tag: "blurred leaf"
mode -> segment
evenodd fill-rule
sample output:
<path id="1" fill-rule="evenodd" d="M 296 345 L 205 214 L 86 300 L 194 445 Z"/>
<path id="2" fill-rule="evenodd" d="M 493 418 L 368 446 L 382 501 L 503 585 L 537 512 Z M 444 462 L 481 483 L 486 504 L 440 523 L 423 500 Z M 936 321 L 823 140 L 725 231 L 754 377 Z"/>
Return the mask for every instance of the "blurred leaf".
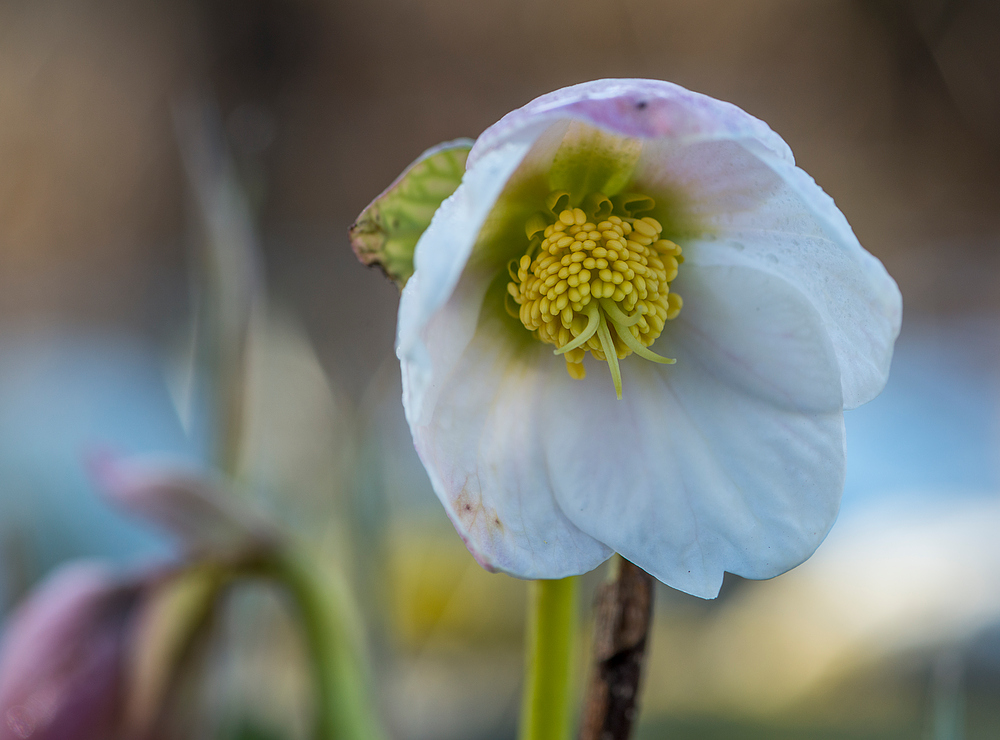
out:
<path id="1" fill-rule="evenodd" d="M 425 650 L 428 644 L 442 639 L 462 641 L 468 645 L 491 646 L 518 645 L 522 639 L 526 592 L 522 581 L 499 574 L 490 574 L 475 564 L 458 538 L 433 531 L 421 531 L 412 526 L 395 528 L 390 534 L 386 581 L 389 588 L 389 616 L 396 636 L 408 649 Z"/>
<path id="2" fill-rule="evenodd" d="M 220 570 L 211 566 L 203 566 L 189 569 L 162 583 L 159 589 L 152 590 L 137 616 L 128 668 L 130 690 L 125 723 L 137 737 L 148 731 L 158 719 L 164 702 L 176 679 L 178 666 L 187 656 L 198 637 L 207 629 L 219 590 L 225 580 Z"/>

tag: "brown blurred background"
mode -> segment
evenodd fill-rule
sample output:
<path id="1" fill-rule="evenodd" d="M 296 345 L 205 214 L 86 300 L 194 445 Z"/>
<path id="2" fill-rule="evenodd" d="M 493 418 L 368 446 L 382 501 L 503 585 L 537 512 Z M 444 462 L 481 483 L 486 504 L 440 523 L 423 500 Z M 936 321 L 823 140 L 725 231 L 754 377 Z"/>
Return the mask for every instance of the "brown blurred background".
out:
<path id="1" fill-rule="evenodd" d="M 0 17 L 0 315 L 5 322 L 44 319 L 137 329 L 155 336 L 175 325 L 188 308 L 185 241 L 190 209 L 172 124 L 172 105 L 195 92 L 214 95 L 256 211 L 272 291 L 303 317 L 326 367 L 354 393 L 391 348 L 395 295 L 379 276 L 354 264 L 344 234 L 357 212 L 419 152 L 440 140 L 477 134 L 507 111 L 558 86 L 609 75 L 663 78 L 733 102 L 765 120 L 791 144 L 799 162 L 835 198 L 867 248 L 883 260 L 902 288 L 908 315 L 1000 308 L 1000 292 L 993 289 L 1000 267 L 1000 8 L 989 0 L 798 0 L 678 2 L 643 0 L 502 0 L 493 2 L 386 0 L 352 3 L 318 0 L 110 1 L 2 0 Z"/>
<path id="2" fill-rule="evenodd" d="M 400 418 L 398 380 L 392 356 L 397 291 L 380 273 L 360 267 L 347 244 L 346 229 L 366 203 L 424 149 L 441 141 L 479 133 L 509 110 L 557 87 L 600 77 L 659 77 L 735 103 L 769 123 L 791 145 L 799 163 L 837 200 L 865 247 L 883 260 L 903 292 L 906 326 L 962 326 L 956 346 L 988 348 L 936 367 L 944 343 L 918 344 L 896 368 L 874 417 L 854 416 L 852 459 L 873 487 L 890 491 L 928 481 L 951 506 L 953 489 L 998 491 L 1000 448 L 1000 384 L 997 374 L 1000 255 L 1000 5 L 993 0 L 493 0 L 367 0 L 0 0 L 0 340 L 55 328 L 102 354 L 94 335 L 138 337 L 142 345 L 175 355 L 199 299 L 190 273 L 198 258 L 202 213 L 180 153 L 178 119 L 192 100 L 214 104 L 259 236 L 270 300 L 295 330 L 274 339 L 268 399 L 277 416 L 262 414 L 283 489 L 314 513 L 351 488 L 360 577 L 378 539 L 385 552 L 359 596 L 372 630 L 380 697 L 394 736 L 406 738 L 510 737 L 516 724 L 523 584 L 475 568 L 442 515 L 416 460 Z M 809 738 L 927 738 L 946 740 L 957 683 L 949 678 L 954 643 L 991 624 L 987 669 L 969 679 L 970 717 L 985 715 L 967 739 L 997 737 L 1000 713 L 986 711 L 1000 686 L 1000 609 L 921 580 L 897 578 L 899 549 L 839 524 L 846 538 L 825 544 L 814 562 L 769 584 L 728 584 L 719 603 L 689 601 L 663 588 L 645 716 L 737 716 L 736 724 L 672 724 L 677 737 L 806 738 L 796 721 L 821 728 Z M 138 371 L 126 362 L 111 381 L 57 394 L 68 376 L 38 386 L 26 413 L 3 415 L 24 387 L 6 365 L 0 397 L 0 502 L 40 499 L 43 488 L 70 491 L 36 521 L 56 521 L 56 534 L 1 511 L 0 534 L 71 544 L 28 568 L 22 581 L 7 585 L 8 603 L 59 558 L 100 552 L 111 539 L 71 513 L 89 495 L 74 442 L 64 444 L 61 478 L 39 484 L 54 458 L 47 444 L 90 394 L 115 417 L 144 416 L 139 394 L 118 397 Z M 1000 594 L 995 537 L 984 535 L 959 568 L 973 593 Z M 971 617 L 879 652 L 927 605 Z M 186 444 L 166 392 L 157 385 L 160 433 L 137 439 L 131 450 Z M 778 707 L 788 732 L 738 720 Z M 943 447 L 961 457 L 928 474 L 910 462 L 933 460 Z M 30 456 L 16 445 L 34 414 Z M 858 574 L 890 575 L 866 592 Z M 878 623 L 878 605 L 892 602 L 896 617 Z M 857 542 L 873 542 L 874 556 L 859 562 Z M 935 533 L 906 540 L 919 555 Z M 269 684 L 250 670 L 242 678 L 263 692 Z M 953 541 L 967 541 L 968 519 L 959 520 Z M 141 548 L 127 542 L 114 552 L 126 560 Z M 893 466 L 879 460 L 880 449 L 896 450 Z M 986 654 L 979 643 L 966 641 L 966 655 Z M 969 355 L 980 363 L 966 376 Z M 945 568 L 940 585 L 956 581 Z"/>

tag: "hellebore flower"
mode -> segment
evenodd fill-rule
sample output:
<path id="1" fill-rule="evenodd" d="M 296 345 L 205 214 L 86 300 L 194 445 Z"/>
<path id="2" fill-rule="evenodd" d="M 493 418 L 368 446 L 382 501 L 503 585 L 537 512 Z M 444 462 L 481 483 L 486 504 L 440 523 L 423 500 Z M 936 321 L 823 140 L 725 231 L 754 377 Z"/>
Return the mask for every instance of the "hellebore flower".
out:
<path id="1" fill-rule="evenodd" d="M 725 570 L 749 578 L 771 578 L 806 560 L 824 538 L 837 514 L 844 477 L 844 410 L 871 400 L 884 386 L 901 318 L 901 295 L 879 261 L 862 248 L 840 210 L 795 162 L 786 143 L 762 122 L 734 106 L 659 80 L 604 80 L 572 86 L 538 98 L 486 130 L 471 149 L 460 185 L 437 209 L 417 243 L 399 307 L 397 351 L 402 367 L 404 409 L 418 453 L 454 526 L 482 566 L 524 578 L 559 578 L 589 571 L 616 551 L 668 585 L 702 597 L 717 596 Z M 360 254 L 376 225 L 388 233 L 400 222 L 399 193 L 406 189 L 405 177 L 371 205 L 351 233 Z"/>
<path id="2" fill-rule="evenodd" d="M 41 583 L 12 613 L 0 642 L 0 740 L 28 738 L 98 740 L 152 736 L 187 652 L 210 623 L 206 620 L 231 572 L 238 572 L 243 560 L 253 566 L 263 548 L 272 547 L 276 536 L 264 521 L 231 506 L 212 481 L 169 460 L 117 460 L 106 454 L 91 458 L 91 471 L 110 502 L 174 534 L 185 548 L 187 557 L 178 563 L 150 566 L 123 576 L 96 562 L 76 562 L 61 567 Z"/>
<path id="3" fill-rule="evenodd" d="M 207 555 L 212 558 L 231 556 L 238 558 L 256 550 L 275 545 L 280 537 L 273 526 L 247 504 L 237 506 L 224 488 L 222 481 L 179 460 L 152 457 L 119 459 L 108 453 L 94 454 L 88 461 L 91 474 L 105 498 L 119 509 L 147 522 L 174 537 L 190 556 Z"/>
<path id="4" fill-rule="evenodd" d="M 120 736 L 126 703 L 125 683 L 126 654 L 130 636 L 130 620 L 139 597 L 139 586 L 118 581 L 102 567 L 91 563 L 77 563 L 57 571 L 14 612 L 7 625 L 0 651 L 0 740 L 30 738 L 79 738 L 83 740 L 111 740 Z"/>

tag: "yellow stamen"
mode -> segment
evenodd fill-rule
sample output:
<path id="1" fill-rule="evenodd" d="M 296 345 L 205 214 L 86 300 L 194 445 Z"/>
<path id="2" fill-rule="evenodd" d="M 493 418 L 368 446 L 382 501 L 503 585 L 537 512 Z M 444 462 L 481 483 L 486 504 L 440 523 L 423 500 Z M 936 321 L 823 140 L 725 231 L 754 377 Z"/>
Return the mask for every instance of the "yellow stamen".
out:
<path id="1" fill-rule="evenodd" d="M 555 354 L 564 356 L 569 376 L 579 379 L 585 376 L 583 360 L 587 351 L 609 364 L 617 395 L 621 399 L 621 379 L 618 361 L 633 353 L 650 361 L 665 364 L 676 362 L 646 349 L 661 335 L 665 322 L 677 317 L 682 307 L 681 297 L 669 289 L 683 259 L 679 245 L 662 237 L 663 227 L 654 217 L 637 218 L 608 212 L 611 201 L 601 193 L 591 193 L 582 200 L 583 207 L 568 208 L 568 193 L 553 193 L 547 200 L 559 213 L 532 216 L 524 227 L 529 241 L 523 256 L 510 262 L 508 294 L 516 305 L 507 307 L 539 340 L 556 347 Z"/>

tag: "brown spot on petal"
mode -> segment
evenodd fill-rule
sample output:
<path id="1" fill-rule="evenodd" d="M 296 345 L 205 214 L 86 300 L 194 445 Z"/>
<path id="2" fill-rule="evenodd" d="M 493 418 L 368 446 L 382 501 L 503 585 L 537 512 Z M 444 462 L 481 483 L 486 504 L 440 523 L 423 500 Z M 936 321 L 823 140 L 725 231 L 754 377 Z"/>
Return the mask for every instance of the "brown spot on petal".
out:
<path id="1" fill-rule="evenodd" d="M 483 508 L 481 492 L 471 492 L 468 480 L 454 500 L 454 508 L 458 517 L 467 528 L 471 528 L 475 522 Z"/>
<path id="2" fill-rule="evenodd" d="M 467 480 L 454 500 L 454 507 L 457 517 L 466 528 L 471 531 L 477 524 L 492 538 L 503 534 L 505 528 L 495 508 L 487 506 L 483 503 L 482 493 L 477 481 L 471 481 Z"/>

